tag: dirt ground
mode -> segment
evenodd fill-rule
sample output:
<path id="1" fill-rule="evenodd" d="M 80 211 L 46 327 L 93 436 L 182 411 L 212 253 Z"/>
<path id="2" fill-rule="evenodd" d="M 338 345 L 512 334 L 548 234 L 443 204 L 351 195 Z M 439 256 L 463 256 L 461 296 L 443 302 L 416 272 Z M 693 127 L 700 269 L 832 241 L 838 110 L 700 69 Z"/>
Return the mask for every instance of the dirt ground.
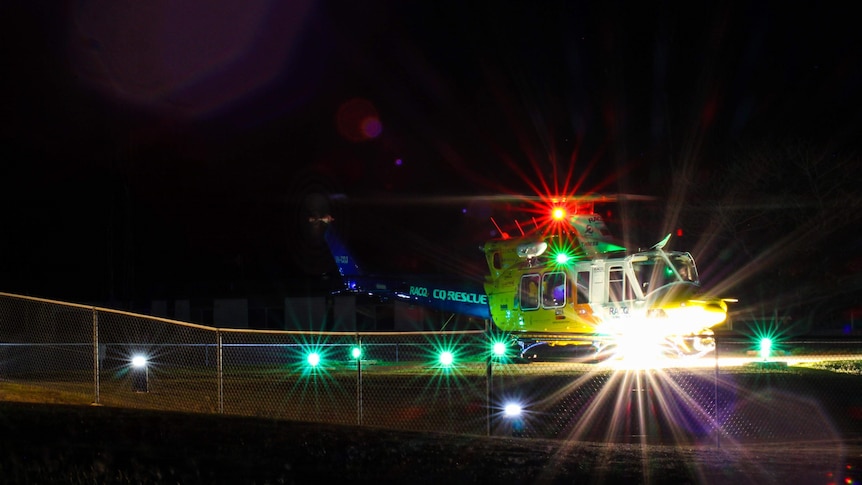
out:
<path id="1" fill-rule="evenodd" d="M 402 483 L 417 484 L 448 483 L 543 484 L 600 483 L 747 484 L 792 483 L 803 484 L 856 483 L 861 479 L 862 453 L 859 447 L 838 443 L 785 444 L 746 448 L 710 447 L 696 448 L 588 443 L 516 438 L 421 433 L 214 415 L 155 412 L 91 406 L 51 405 L 0 401 L 0 475 L 2 483 L 209 484 Z"/>

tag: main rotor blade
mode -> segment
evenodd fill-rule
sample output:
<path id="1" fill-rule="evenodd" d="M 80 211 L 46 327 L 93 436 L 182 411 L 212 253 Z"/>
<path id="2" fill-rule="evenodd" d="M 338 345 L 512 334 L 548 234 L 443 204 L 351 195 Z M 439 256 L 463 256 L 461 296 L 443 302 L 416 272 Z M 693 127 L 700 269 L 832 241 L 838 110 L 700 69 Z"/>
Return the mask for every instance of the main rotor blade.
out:
<path id="1" fill-rule="evenodd" d="M 344 194 L 330 194 L 332 199 L 358 204 L 380 205 L 385 204 L 408 205 L 452 205 L 482 203 L 494 204 L 517 203 L 551 203 L 565 201 L 575 203 L 609 203 L 627 201 L 647 201 L 656 200 L 657 197 L 646 195 L 618 193 L 620 194 L 593 194 L 549 196 L 513 194 L 462 195 L 427 196 L 419 195 L 391 194 L 382 194 L 351 196 Z"/>

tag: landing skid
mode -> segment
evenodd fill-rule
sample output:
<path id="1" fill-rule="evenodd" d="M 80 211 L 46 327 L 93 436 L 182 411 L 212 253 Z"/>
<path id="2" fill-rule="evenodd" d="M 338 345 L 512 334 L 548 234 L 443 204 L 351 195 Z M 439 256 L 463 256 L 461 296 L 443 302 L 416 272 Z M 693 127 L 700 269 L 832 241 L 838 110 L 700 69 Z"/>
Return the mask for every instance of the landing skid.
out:
<path id="1" fill-rule="evenodd" d="M 668 338 L 666 353 L 669 357 L 673 357 L 685 359 L 694 359 L 702 357 L 714 351 L 716 347 L 716 343 L 712 332 L 699 335 L 693 335 L 681 337 Z"/>
<path id="2" fill-rule="evenodd" d="M 560 361 L 592 363 L 599 363 L 617 357 L 621 357 L 620 350 L 616 343 L 611 339 L 605 339 L 566 345 L 554 344 L 548 341 L 523 339 L 515 341 L 519 347 L 518 356 L 519 360 L 526 362 L 541 361 Z M 667 338 L 658 350 L 659 354 L 672 359 L 697 359 L 714 351 L 716 344 L 711 333 L 702 335 L 676 336 Z"/>
<path id="3" fill-rule="evenodd" d="M 590 344 L 568 345 L 553 345 L 548 342 L 542 341 L 517 341 L 521 349 L 518 354 L 521 359 L 527 362 L 542 361 L 558 361 L 592 363 L 597 363 L 610 358 L 613 354 L 609 346 L 598 342 Z"/>

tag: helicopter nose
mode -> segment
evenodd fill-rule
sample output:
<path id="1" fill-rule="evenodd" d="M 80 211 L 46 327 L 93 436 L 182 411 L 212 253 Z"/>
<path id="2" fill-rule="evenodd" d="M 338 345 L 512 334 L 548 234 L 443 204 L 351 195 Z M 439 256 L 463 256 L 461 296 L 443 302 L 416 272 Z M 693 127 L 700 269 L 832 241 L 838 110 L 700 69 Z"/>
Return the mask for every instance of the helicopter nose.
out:
<path id="1" fill-rule="evenodd" d="M 650 309 L 647 313 L 647 317 L 657 322 L 663 321 L 667 328 L 676 333 L 683 334 L 691 332 L 698 332 L 724 322 L 727 318 L 726 305 L 720 301 L 688 300 L 675 305 L 664 306 L 660 308 Z"/>
<path id="2" fill-rule="evenodd" d="M 727 305 L 722 301 L 718 300 L 716 301 L 710 301 L 706 302 L 700 301 L 693 301 L 689 303 L 698 306 L 702 309 L 705 326 L 710 327 L 721 323 L 725 321 L 727 317 Z"/>

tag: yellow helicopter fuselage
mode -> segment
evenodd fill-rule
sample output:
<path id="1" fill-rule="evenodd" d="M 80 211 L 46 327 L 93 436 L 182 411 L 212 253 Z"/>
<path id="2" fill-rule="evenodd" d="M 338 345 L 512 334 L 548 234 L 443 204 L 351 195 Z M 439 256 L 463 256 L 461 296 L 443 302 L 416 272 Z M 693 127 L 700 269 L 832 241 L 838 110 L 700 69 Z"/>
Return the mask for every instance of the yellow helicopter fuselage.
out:
<path id="1" fill-rule="evenodd" d="M 666 252 L 660 247 L 629 254 L 622 251 L 595 256 L 588 253 L 569 241 L 560 241 L 552 235 L 530 239 L 505 239 L 488 242 L 484 248 L 489 270 L 484 286 L 492 319 L 497 328 L 521 339 L 532 338 L 551 345 L 596 345 L 597 341 L 642 335 L 674 341 L 687 341 L 680 352 L 691 353 L 711 344 L 712 328 L 727 319 L 727 300 L 702 297 L 694 260 L 688 252 Z M 569 254 L 564 258 L 560 258 L 561 249 Z"/>

